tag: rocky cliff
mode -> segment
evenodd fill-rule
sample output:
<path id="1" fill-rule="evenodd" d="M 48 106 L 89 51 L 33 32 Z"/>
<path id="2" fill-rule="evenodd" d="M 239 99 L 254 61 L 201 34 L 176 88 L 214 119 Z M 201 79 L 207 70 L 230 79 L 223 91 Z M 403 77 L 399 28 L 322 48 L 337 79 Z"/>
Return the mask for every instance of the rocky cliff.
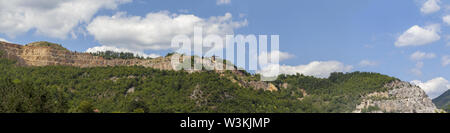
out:
<path id="1" fill-rule="evenodd" d="M 165 70 L 172 70 L 171 64 L 169 59 L 162 57 L 148 60 L 130 59 L 114 59 L 108 60 L 98 56 L 94 56 L 88 53 L 81 53 L 73 52 L 64 49 L 47 46 L 38 46 L 33 43 L 30 45 L 22 46 L 24 45 L 13 44 L 4 42 L 0 42 L 0 50 L 6 51 L 4 57 L 11 59 L 17 60 L 20 65 L 33 66 L 63 65 L 67 66 L 88 67 L 114 66 L 131 66 L 135 65 L 155 68 Z"/>
<path id="2" fill-rule="evenodd" d="M 22 45 L 0 42 L 0 49 L 4 54 L 1 56 L 18 61 L 18 65 L 29 66 L 37 66 L 60 65 L 80 67 L 94 67 L 117 66 L 134 66 L 134 65 L 147 67 L 164 70 L 173 70 L 171 62 L 171 57 L 162 57 L 151 59 L 105 59 L 99 56 L 94 56 L 88 53 L 84 53 L 72 52 L 58 45 L 49 45 L 46 43 L 32 43 L 28 45 Z M 412 85 L 406 82 L 396 81 L 383 86 L 389 91 L 371 93 L 362 97 L 361 102 L 353 112 L 356 113 L 366 112 L 375 113 L 389 112 L 410 113 L 429 113 L 440 112 L 426 94 L 420 87 Z M 233 70 L 228 72 L 222 71 L 215 71 L 220 74 L 220 75 L 229 79 L 233 82 L 239 84 L 240 86 L 271 91 L 278 91 L 278 88 L 274 85 L 270 83 L 260 81 L 242 71 L 237 70 Z M 224 65 L 216 62 L 223 62 L 210 59 L 211 58 L 206 58 L 202 61 L 207 63 L 209 66 L 218 65 Z M 287 88 L 287 83 L 278 85 L 281 88 Z"/>
<path id="3" fill-rule="evenodd" d="M 377 92 L 369 94 L 363 97 L 361 103 L 355 108 L 357 109 L 352 112 L 357 113 L 382 113 L 386 112 L 405 113 L 432 113 L 441 112 L 442 110 L 437 109 L 430 98 L 426 94 L 420 87 L 411 84 L 407 82 L 395 81 L 384 86 L 389 89 L 388 91 L 382 92 Z"/>
<path id="4" fill-rule="evenodd" d="M 3 57 L 14 60 L 16 60 L 18 65 L 27 66 L 42 66 L 57 65 L 81 67 L 95 67 L 118 66 L 141 66 L 163 70 L 175 70 L 171 62 L 171 56 L 154 58 L 155 59 L 105 59 L 99 56 L 94 56 L 89 53 L 72 52 L 68 50 L 60 45 L 47 42 L 35 42 L 25 45 L 14 44 L 0 41 L 0 50 L 5 51 Z M 229 67 L 235 69 L 229 74 L 222 70 L 216 70 L 216 72 L 234 81 L 238 82 L 242 86 L 271 91 L 275 91 L 278 89 L 272 84 L 255 80 L 250 81 L 247 76 L 243 72 L 238 70 L 235 66 L 228 66 L 221 61 L 223 60 L 209 58 L 205 58 L 201 60 L 205 65 L 207 67 L 213 67 L 217 65 L 221 65 L 225 68 Z M 185 70 L 189 72 L 194 72 L 194 70 Z M 182 62 L 181 58 L 180 62 Z"/>

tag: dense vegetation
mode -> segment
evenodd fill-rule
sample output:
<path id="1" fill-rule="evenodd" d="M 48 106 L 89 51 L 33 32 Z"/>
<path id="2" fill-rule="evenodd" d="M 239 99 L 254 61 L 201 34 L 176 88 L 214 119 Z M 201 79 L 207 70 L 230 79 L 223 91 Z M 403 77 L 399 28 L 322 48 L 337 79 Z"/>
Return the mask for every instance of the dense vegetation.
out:
<path id="1" fill-rule="evenodd" d="M 308 96 L 302 100 L 302 104 L 307 104 L 312 106 L 309 108 L 305 108 L 304 111 L 309 112 L 346 112 L 354 109 L 356 105 L 360 103 L 360 97 L 367 94 L 374 92 L 386 91 L 389 88 L 384 88 L 385 84 L 398 79 L 384 75 L 376 73 L 360 72 L 346 73 L 332 73 L 328 79 L 319 79 L 314 77 L 308 76 L 298 75 L 280 75 L 274 83 L 277 84 L 288 83 L 289 85 L 287 89 L 281 91 L 281 93 L 287 97 L 290 96 L 297 96 L 293 94 L 299 94 L 303 90 L 307 92 Z"/>
<path id="2" fill-rule="evenodd" d="M 446 110 L 446 112 L 450 112 L 450 90 L 447 90 L 447 91 L 438 97 L 434 99 L 433 98 L 433 102 L 438 108 Z"/>
<path id="3" fill-rule="evenodd" d="M 144 57 L 136 55 L 132 53 L 126 52 L 122 52 L 106 51 L 98 51 L 100 52 L 90 53 L 90 54 L 94 56 L 99 56 L 104 58 L 105 59 L 144 59 Z"/>
<path id="4" fill-rule="evenodd" d="M 360 96 L 371 92 L 384 90 L 383 84 L 396 79 L 375 73 L 366 73 L 358 72 L 345 74 L 341 73 L 334 73 L 327 79 L 320 79 L 308 76 L 298 75 L 287 76 L 283 75 L 273 83 L 279 86 L 284 83 L 289 83 L 288 87 L 274 92 L 244 88 L 224 77 L 212 71 L 208 72 L 187 73 L 180 71 L 164 71 L 136 66 L 132 67 L 103 67 L 83 68 L 64 66 L 27 67 L 16 66 L 13 60 L 0 59 L 0 112 L 42 112 L 46 113 L 57 112 L 167 112 L 276 112 L 350 112 L 358 102 Z"/>

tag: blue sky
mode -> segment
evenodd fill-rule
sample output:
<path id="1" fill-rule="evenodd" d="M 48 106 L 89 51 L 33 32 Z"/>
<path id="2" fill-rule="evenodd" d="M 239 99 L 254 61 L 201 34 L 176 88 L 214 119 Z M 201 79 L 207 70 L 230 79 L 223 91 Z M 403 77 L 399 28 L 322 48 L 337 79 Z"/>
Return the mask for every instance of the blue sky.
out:
<path id="1" fill-rule="evenodd" d="M 188 1 L 180 0 L 153 0 L 149 1 L 141 0 L 102 0 L 106 2 L 88 3 L 95 10 L 79 11 L 72 11 L 80 14 L 53 13 L 52 7 L 57 9 L 61 2 L 45 3 L 30 5 L 11 2 L 9 6 L 16 7 L 17 9 L 0 10 L 0 19 L 8 19 L 7 14 L 16 13 L 27 13 L 28 7 L 47 15 L 35 15 L 41 18 L 50 17 L 56 21 L 68 19 L 75 23 L 67 30 L 60 30 L 58 24 L 43 25 L 46 21 L 38 23 L 29 22 L 20 16 L 10 22 L 25 25 L 29 28 L 12 27 L 6 23 L 0 22 L 0 38 L 16 43 L 25 44 L 30 42 L 44 40 L 59 43 L 68 48 L 75 51 L 85 51 L 90 48 L 108 45 L 120 47 L 124 45 L 114 45 L 117 38 L 105 38 L 108 34 L 100 32 L 103 23 L 122 20 L 146 26 L 145 21 L 131 21 L 133 17 L 147 18 L 149 21 L 155 18 L 145 16 L 150 13 L 157 15 L 192 15 L 196 18 L 208 21 L 212 17 L 226 17 L 227 13 L 232 14 L 231 18 L 221 23 L 229 29 L 220 29 L 225 32 L 230 29 L 236 34 L 253 34 L 280 35 L 280 51 L 288 55 L 281 63 L 299 72 L 305 72 L 304 67 L 315 67 L 322 64 L 319 68 L 327 67 L 327 65 L 339 67 L 351 67 L 351 69 L 329 69 L 339 71 L 365 71 L 376 72 L 397 77 L 405 81 L 413 81 L 430 94 L 436 95 L 450 88 L 450 68 L 445 57 L 450 55 L 450 31 L 450 22 L 445 22 L 445 16 L 450 15 L 450 1 L 442 0 L 300 0 L 284 0 L 280 1 L 266 0 L 192 0 Z M 144 53 L 150 54 L 165 55 L 171 49 L 141 47 L 146 41 L 136 41 Z M 406 39 L 398 47 L 396 43 L 400 38 Z M 411 31 L 415 36 L 407 35 L 406 31 Z M 18 32 L 4 32 L 9 30 L 17 30 Z M 125 40 L 131 40 L 134 38 L 119 38 Z M 110 32 L 122 31 L 118 29 Z M 99 22 L 98 26 L 92 23 Z M 240 26 L 230 27 L 235 24 Z M 45 7 L 51 9 L 39 9 Z M 416 57 L 410 57 L 415 53 Z M 151 44 L 157 46 L 162 44 Z M 56 32 L 46 32 L 52 30 Z M 416 29 L 412 28 L 417 25 Z"/>

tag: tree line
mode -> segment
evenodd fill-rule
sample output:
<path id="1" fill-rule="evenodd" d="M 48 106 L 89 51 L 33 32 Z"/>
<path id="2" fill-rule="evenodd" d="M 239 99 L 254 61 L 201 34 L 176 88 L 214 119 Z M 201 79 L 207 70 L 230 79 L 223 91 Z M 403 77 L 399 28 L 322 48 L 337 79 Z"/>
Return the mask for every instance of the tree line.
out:
<path id="1" fill-rule="evenodd" d="M 74 112 L 93 113 L 119 113 L 123 112 L 148 113 L 272 113 L 314 113 L 351 112 L 359 102 L 361 96 L 368 93 L 379 91 L 384 91 L 383 85 L 396 79 L 388 76 L 375 73 L 356 72 L 352 73 L 334 73 L 328 78 L 317 78 L 300 74 L 294 75 L 280 75 L 276 81 L 270 82 L 277 86 L 280 90 L 272 92 L 243 87 L 227 78 L 212 71 L 188 73 L 181 71 L 166 71 L 138 66 L 130 66 L 100 67 L 84 68 L 64 66 L 23 67 L 15 65 L 15 61 L 0 58 L 0 112 L 7 113 L 29 112 L 34 113 L 70 113 Z M 287 89 L 282 87 L 282 83 L 288 83 Z M 250 77 L 258 75 L 246 74 Z"/>
<path id="2" fill-rule="evenodd" d="M 94 56 L 99 56 L 109 60 L 110 59 L 145 59 L 145 57 L 137 55 L 133 54 L 135 53 L 127 52 L 122 52 L 106 51 L 99 51 L 97 52 L 91 52 L 90 54 Z"/>

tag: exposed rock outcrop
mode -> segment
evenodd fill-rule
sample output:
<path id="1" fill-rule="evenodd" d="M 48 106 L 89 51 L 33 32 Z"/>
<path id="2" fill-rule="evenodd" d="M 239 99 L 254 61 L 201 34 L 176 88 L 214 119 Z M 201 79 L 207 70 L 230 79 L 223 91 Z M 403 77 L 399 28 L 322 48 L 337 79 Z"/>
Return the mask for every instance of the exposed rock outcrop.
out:
<path id="1" fill-rule="evenodd" d="M 440 112 L 432 102 L 432 101 L 420 87 L 411 84 L 407 82 L 398 81 L 394 81 L 384 86 L 390 90 L 383 92 L 377 92 L 369 94 L 363 97 L 361 103 L 355 108 L 357 109 L 352 112 L 357 113 L 382 113 L 386 112 L 399 113 L 433 113 Z"/>
<path id="2" fill-rule="evenodd" d="M 30 66 L 44 66 L 57 65 L 81 67 L 95 67 L 118 66 L 140 66 L 163 70 L 175 70 L 171 61 L 173 56 L 160 57 L 152 59 L 105 59 L 99 56 L 94 56 L 89 53 L 72 52 L 61 46 L 62 45 L 46 42 L 35 42 L 24 46 L 0 41 L 0 49 L 6 53 L 2 56 L 17 61 L 17 65 Z M 201 63 L 205 64 L 205 67 L 214 68 L 214 66 L 223 66 L 223 68 L 233 68 L 232 73 L 237 76 L 244 77 L 245 75 L 234 66 L 230 66 L 229 64 L 223 63 L 223 60 L 218 59 L 214 58 L 203 58 L 200 60 L 195 60 L 195 63 Z M 250 87 L 256 89 L 261 89 L 269 91 L 274 91 L 279 90 L 272 84 L 260 81 L 250 81 L 238 79 L 229 79 L 232 80 L 239 80 L 239 85 L 245 85 L 242 87 Z M 214 70 L 218 73 L 224 73 L 226 70 Z M 200 70 L 184 70 L 189 72 L 202 71 Z M 181 63 L 184 58 L 180 58 Z"/>
<path id="3" fill-rule="evenodd" d="M 261 89 L 267 91 L 278 91 L 278 88 L 274 85 L 272 83 L 268 83 L 259 81 L 251 81 L 247 82 L 243 82 L 245 88 L 246 87 L 251 87 L 255 89 L 255 90 L 259 90 Z"/>
<path id="4" fill-rule="evenodd" d="M 132 66 L 136 65 L 140 66 L 151 67 L 156 69 L 169 70 L 173 70 L 169 58 L 162 57 L 148 60 L 132 59 L 114 59 L 108 60 L 98 56 L 94 56 L 88 53 L 83 53 L 73 52 L 66 50 L 62 48 L 56 48 L 52 46 L 41 46 L 34 44 L 25 46 L 3 42 L 0 42 L 0 49 L 6 52 L 5 57 L 11 59 L 18 61 L 19 65 L 32 66 L 37 66 L 60 65 L 68 66 L 85 67 L 91 67 L 114 66 Z"/>

